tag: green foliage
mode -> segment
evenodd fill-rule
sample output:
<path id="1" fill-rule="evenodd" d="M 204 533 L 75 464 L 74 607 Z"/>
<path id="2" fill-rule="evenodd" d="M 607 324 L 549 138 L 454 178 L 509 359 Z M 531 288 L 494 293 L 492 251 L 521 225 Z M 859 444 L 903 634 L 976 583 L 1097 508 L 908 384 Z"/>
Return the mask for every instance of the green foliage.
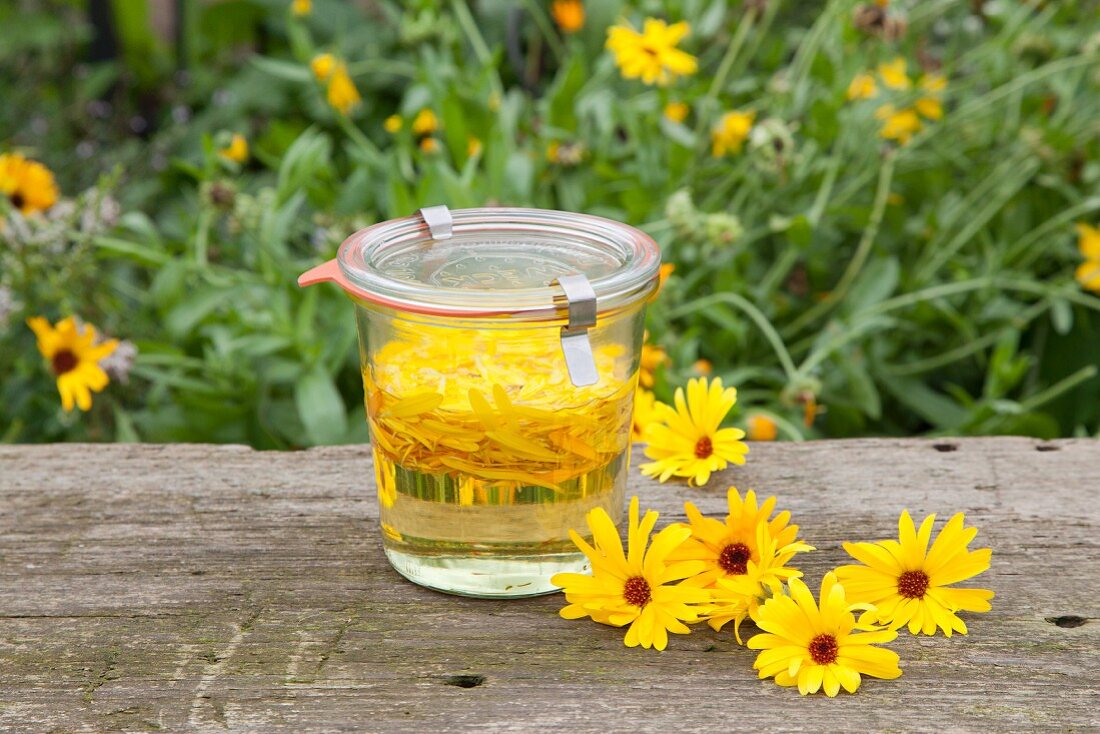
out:
<path id="1" fill-rule="evenodd" d="M 81 62 L 94 31 L 80 4 L 24 3 L 0 10 L 0 153 L 17 149 L 54 170 L 66 200 L 44 215 L 23 217 L 0 201 L 0 440 L 226 441 L 281 448 L 366 440 L 352 307 L 335 288 L 297 289 L 296 275 L 327 258 L 354 229 L 427 206 L 521 205 L 591 212 L 640 226 L 656 238 L 676 270 L 650 311 L 649 336 L 673 357 L 657 384 L 664 400 L 702 358 L 740 390 L 739 421 L 755 409 L 777 417 L 782 437 L 933 434 L 1095 435 L 1100 429 L 1100 299 L 1077 285 L 1074 222 L 1100 220 L 1100 20 L 1095 2 L 986 2 L 935 0 L 890 3 L 890 29 L 864 22 L 854 0 L 815 4 L 689 0 L 586 3 L 587 24 L 577 35 L 560 35 L 542 3 L 467 0 L 355 3 L 315 0 L 312 15 L 297 19 L 283 0 L 186 4 L 184 46 L 152 31 L 151 10 L 124 17 L 117 61 Z M 64 414 L 25 318 L 75 314 L 138 347 L 128 382 L 116 377 L 87 414 Z M 700 72 L 661 88 L 623 79 L 603 45 L 608 25 L 626 17 L 638 28 L 647 15 L 689 21 L 693 30 L 681 46 L 698 57 Z M 880 138 L 879 106 L 915 104 L 921 67 L 944 74 L 943 119 L 929 119 L 905 145 Z M 321 52 L 343 59 L 364 101 L 345 116 L 331 108 L 309 62 Z M 898 56 L 907 60 L 915 88 L 850 102 L 845 93 L 852 78 Z M 711 156 L 710 130 L 730 110 L 755 111 L 754 129 L 737 154 Z M 426 107 L 438 117 L 434 153 L 410 123 Z M 240 164 L 219 155 L 234 132 L 248 139 L 251 156 Z M 682 123 L 663 115 L 670 101 L 690 106 Z M 403 119 L 396 133 L 384 126 L 393 114 Z M 807 422 L 808 403 L 826 411 Z"/>

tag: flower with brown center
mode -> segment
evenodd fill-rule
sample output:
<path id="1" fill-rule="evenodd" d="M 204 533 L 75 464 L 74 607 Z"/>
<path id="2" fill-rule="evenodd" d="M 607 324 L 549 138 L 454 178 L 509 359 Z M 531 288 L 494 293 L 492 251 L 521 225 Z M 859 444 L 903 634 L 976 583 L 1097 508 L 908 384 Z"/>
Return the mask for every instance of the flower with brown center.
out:
<path id="1" fill-rule="evenodd" d="M 783 582 L 802 573 L 786 565 L 799 553 L 814 550 L 811 546 L 797 539 L 798 525 L 789 524 L 791 515 L 787 510 L 775 514 L 776 498 L 771 496 L 758 505 L 755 492 L 748 489 L 743 500 L 736 487 L 730 487 L 727 494 L 729 512 L 723 522 L 703 515 L 693 503 L 685 503 L 685 509 L 692 535 L 673 555 L 676 560 L 701 560 L 705 568 L 689 583 L 712 590 L 714 607 L 707 619 L 715 630 L 719 630 L 730 621 L 735 622 L 735 635 L 739 625 L 757 609 L 762 601 L 781 590 Z"/>
<path id="2" fill-rule="evenodd" d="M 956 615 L 958 611 L 989 611 L 994 592 L 981 589 L 953 588 L 953 584 L 975 576 L 990 568 L 991 550 L 987 548 L 971 551 L 967 547 L 977 534 L 977 528 L 964 528 L 965 518 L 961 512 L 952 517 L 929 547 L 935 515 L 928 515 L 917 530 L 908 512 L 903 512 L 899 519 L 899 539 L 870 543 L 844 543 L 845 550 L 862 565 L 845 565 L 837 569 L 837 574 L 853 600 L 876 605 L 879 622 L 896 629 L 906 625 L 912 634 L 934 635 L 939 627 L 949 638 L 953 632 L 967 633 L 966 624 Z"/>
<path id="3" fill-rule="evenodd" d="M 0 196 L 6 196 L 12 207 L 19 210 L 24 216 L 47 210 L 55 204 L 60 194 L 52 173 L 42 164 L 26 158 L 18 153 L 0 155 Z"/>
<path id="4" fill-rule="evenodd" d="M 39 351 L 48 362 L 55 377 L 64 410 L 71 411 L 75 405 L 83 411 L 90 410 L 92 403 L 91 392 L 100 392 L 108 385 L 109 379 L 99 362 L 114 352 L 119 342 L 114 339 L 98 342 L 95 328 L 90 325 L 78 325 L 75 318 L 70 316 L 53 326 L 45 318 L 39 317 L 28 319 L 27 324 L 36 334 Z"/>
<path id="5" fill-rule="evenodd" d="M 777 684 L 784 686 L 797 686 L 804 696 L 822 690 L 830 697 L 836 696 L 842 687 L 852 694 L 860 687 L 863 674 L 890 680 L 901 675 L 898 654 L 875 645 L 896 639 L 896 631 L 878 628 L 868 620 L 870 612 L 856 619 L 853 612 L 867 609 L 867 605 L 849 604 L 843 587 L 833 573 L 827 573 L 822 582 L 818 603 L 801 579 L 793 578 L 787 583 L 789 594 L 774 596 L 761 605 L 756 616 L 757 623 L 766 631 L 749 639 L 748 647 L 761 651 L 754 664 L 760 678 L 774 677 Z"/>
<path id="6" fill-rule="evenodd" d="M 736 388 L 724 388 L 720 377 L 709 381 L 705 376 L 688 381 L 687 391 L 679 387 L 675 394 L 675 407 L 662 406 L 660 420 L 649 427 L 645 437 L 648 443 L 644 454 L 653 461 L 640 466 L 644 475 L 657 477 L 661 483 L 674 476 L 688 479 L 689 485 L 704 486 L 713 472 L 723 470 L 729 463 L 743 464 L 748 448 L 741 440 L 745 434 L 738 428 L 720 428 L 721 424 L 736 401 Z"/>
<path id="7" fill-rule="evenodd" d="M 595 508 L 585 517 L 593 538 L 591 545 L 572 529 L 569 536 L 591 562 L 592 574 L 560 573 L 550 580 L 563 588 L 568 605 L 560 610 L 560 615 L 567 619 L 590 618 L 597 622 L 615 626 L 629 626 L 624 639 L 625 646 L 666 649 L 669 632 L 686 635 L 690 630 L 684 623 L 696 622 L 707 611 L 710 594 L 707 590 L 677 582 L 697 574 L 704 565 L 697 561 L 670 561 L 669 556 L 690 534 L 690 529 L 680 525 L 670 525 L 649 539 L 659 514 L 651 510 L 639 519 L 638 497 L 633 497 L 629 505 L 626 552 L 613 521 L 603 508 Z"/>

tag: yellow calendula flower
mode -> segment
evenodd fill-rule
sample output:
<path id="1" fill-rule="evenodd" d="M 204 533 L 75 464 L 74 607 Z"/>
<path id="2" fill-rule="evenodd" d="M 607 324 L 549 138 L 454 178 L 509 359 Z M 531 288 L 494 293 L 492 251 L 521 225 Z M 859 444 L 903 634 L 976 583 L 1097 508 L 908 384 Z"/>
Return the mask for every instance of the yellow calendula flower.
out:
<path id="1" fill-rule="evenodd" d="M 661 405 L 652 392 L 640 387 L 636 390 L 633 406 L 631 434 L 631 442 L 644 441 L 646 427 L 657 420 L 658 412 L 657 406 Z"/>
<path id="2" fill-rule="evenodd" d="M 412 123 L 412 132 L 418 136 L 425 136 L 430 135 L 438 130 L 439 126 L 439 120 L 435 113 L 429 108 L 424 108 L 418 112 Z"/>
<path id="3" fill-rule="evenodd" d="M 878 73 L 882 82 L 886 87 L 897 90 L 905 90 L 911 88 L 911 82 L 907 74 L 907 63 L 904 58 L 898 57 L 891 61 L 883 63 L 878 66 Z"/>
<path id="4" fill-rule="evenodd" d="M 6 196 L 13 207 L 25 215 L 47 210 L 55 204 L 59 196 L 59 191 L 52 173 L 47 167 L 36 161 L 30 160 L 17 153 L 0 155 L 0 195 Z"/>
<path id="5" fill-rule="evenodd" d="M 482 141 L 475 136 L 468 136 L 467 145 L 467 157 L 474 157 L 480 154 L 483 148 Z"/>
<path id="6" fill-rule="evenodd" d="M 782 594 L 784 581 L 802 576 L 801 572 L 787 565 L 796 553 L 815 549 L 801 542 L 780 546 L 777 538 L 770 529 L 767 521 L 757 521 L 755 529 L 756 546 L 759 560 L 748 560 L 744 574 L 730 574 L 717 578 L 709 588 L 712 594 L 711 611 L 705 616 L 708 623 L 715 631 L 719 631 L 727 624 L 733 621 L 735 638 L 739 644 L 743 644 L 739 627 L 748 618 L 756 620 L 760 606 L 770 598 Z M 685 582 L 694 585 L 700 584 L 706 577 L 706 573 Z"/>
<path id="7" fill-rule="evenodd" d="M 990 567 L 991 549 L 969 551 L 968 546 L 978 532 L 976 528 L 964 528 L 964 514 L 959 513 L 952 517 L 929 548 L 935 515 L 928 515 L 917 531 L 908 512 L 902 512 L 899 521 L 899 539 L 870 543 L 844 543 L 845 550 L 862 565 L 843 565 L 835 571 L 853 600 L 875 605 L 877 619 L 894 630 L 906 625 L 912 634 L 934 635 L 938 627 L 950 638 L 953 632 L 967 633 L 967 626 L 955 613 L 959 611 L 983 612 L 990 610 L 994 592 L 981 589 L 955 588 L 951 585 L 982 573 Z"/>
<path id="8" fill-rule="evenodd" d="M 1078 265 L 1075 271 L 1075 278 L 1082 287 L 1088 290 L 1100 293 L 1100 260 L 1086 260 Z"/>
<path id="9" fill-rule="evenodd" d="M 705 376 L 689 380 L 686 393 L 683 388 L 677 388 L 675 395 L 675 408 L 665 405 L 661 411 L 660 422 L 651 425 L 646 432 L 647 447 L 644 454 L 654 461 L 641 465 L 642 473 L 663 482 L 672 477 L 687 478 L 690 485 L 699 486 L 706 484 L 712 473 L 726 468 L 729 463 L 743 464 L 749 449 L 740 439 L 745 435 L 741 429 L 719 427 L 736 401 L 736 388 L 723 388 L 720 377 L 709 381 Z"/>
<path id="10" fill-rule="evenodd" d="M 696 58 L 676 46 L 690 31 L 690 25 L 683 21 L 669 25 L 664 20 L 649 18 L 644 21 L 643 31 L 639 33 L 628 25 L 615 25 L 608 30 L 607 49 L 611 51 L 623 77 L 629 79 L 640 79 L 647 85 L 667 85 L 678 77 L 694 74 L 698 68 Z"/>
<path id="11" fill-rule="evenodd" d="M 345 115 L 349 113 L 361 100 L 360 94 L 348 73 L 345 64 L 339 62 L 333 70 L 328 84 L 327 99 L 330 105 L 336 110 Z"/>
<path id="12" fill-rule="evenodd" d="M 583 4 L 578 0 L 554 0 L 551 7 L 551 13 L 555 22 L 561 31 L 568 34 L 576 33 L 583 28 L 585 20 L 585 12 Z"/>
<path id="13" fill-rule="evenodd" d="M 312 71 L 316 79 L 321 82 L 327 81 L 337 66 L 337 60 L 332 54 L 324 53 L 316 56 L 311 60 L 310 65 Z"/>
<path id="14" fill-rule="evenodd" d="M 776 540 L 780 552 L 789 553 L 788 559 L 796 553 L 814 550 L 811 546 L 797 540 L 798 526 L 790 523 L 790 511 L 775 513 L 776 497 L 770 497 L 758 504 L 755 492 L 748 489 L 743 500 L 736 487 L 730 486 L 727 491 L 728 513 L 723 521 L 704 516 L 692 502 L 685 502 L 685 510 L 692 536 L 672 556 L 677 560 L 699 560 L 705 565 L 697 580 L 703 587 L 712 587 L 720 579 L 746 575 L 751 564 L 759 565 L 765 558 L 759 545 L 758 527 L 762 524 L 770 536 Z"/>
<path id="15" fill-rule="evenodd" d="M 312 0 L 292 0 L 292 3 L 291 7 L 293 15 L 300 17 L 306 16 L 310 14 L 312 10 Z"/>
<path id="16" fill-rule="evenodd" d="M 712 130 L 711 134 L 712 144 L 712 156 L 721 157 L 729 153 L 739 153 L 753 126 L 756 113 L 752 111 L 745 112 L 737 111 L 731 111 L 724 114 Z"/>
<path id="17" fill-rule="evenodd" d="M 671 102 L 665 105 L 663 112 L 664 117 L 673 122 L 682 123 L 688 116 L 690 109 L 686 103 L 680 102 Z"/>
<path id="18" fill-rule="evenodd" d="M 670 361 L 664 349 L 660 346 L 644 343 L 641 351 L 639 367 L 639 382 L 643 387 L 652 388 L 655 382 L 655 373 L 660 366 L 667 365 Z"/>
<path id="19" fill-rule="evenodd" d="M 773 441 L 777 438 L 778 432 L 778 428 L 775 420 L 764 414 L 758 413 L 749 416 L 747 423 L 747 433 L 749 440 L 756 441 Z"/>
<path id="20" fill-rule="evenodd" d="M 54 374 L 64 410 L 71 411 L 75 405 L 82 411 L 90 410 L 92 403 L 91 392 L 100 392 L 107 386 L 109 379 L 99 362 L 114 352 L 119 342 L 113 339 L 96 344 L 97 334 L 95 328 L 90 325 L 78 326 L 75 318 L 70 316 L 52 326 L 46 318 L 34 317 L 27 320 L 27 324 L 35 332 L 39 351 L 48 362 Z"/>
<path id="21" fill-rule="evenodd" d="M 386 118 L 383 124 L 384 129 L 391 134 L 395 134 L 400 131 L 403 125 L 403 120 L 401 116 L 397 114 L 395 114 Z"/>
<path id="22" fill-rule="evenodd" d="M 1076 269 L 1075 276 L 1078 282 L 1086 289 L 1100 293 L 1100 228 L 1092 226 L 1086 223 L 1077 223 L 1076 228 L 1078 235 L 1078 248 L 1084 260 Z"/>
<path id="23" fill-rule="evenodd" d="M 219 156 L 227 160 L 242 164 L 249 157 L 249 146 L 245 137 L 239 134 L 234 134 L 227 146 L 219 150 Z"/>
<path id="24" fill-rule="evenodd" d="M 658 512 L 648 510 L 640 520 L 638 498 L 632 497 L 629 507 L 626 552 L 613 522 L 604 509 L 598 507 L 587 514 L 586 520 L 593 537 L 592 546 L 571 529 L 570 536 L 574 543 L 588 558 L 592 567 L 592 574 L 557 573 L 550 582 L 563 588 L 568 605 L 560 610 L 560 615 L 567 619 L 590 618 L 600 623 L 619 627 L 629 625 L 624 641 L 627 647 L 666 649 L 669 633 L 686 634 L 690 631 L 686 624 L 698 621 L 710 596 L 707 590 L 675 583 L 698 573 L 702 564 L 696 561 L 669 562 L 669 556 L 691 533 L 687 527 L 672 525 L 655 534 L 650 544 L 650 535 L 658 518 Z"/>
<path id="25" fill-rule="evenodd" d="M 422 152 L 430 154 L 438 152 L 441 146 L 438 140 L 433 137 L 425 137 L 419 141 L 419 147 Z"/>
<path id="26" fill-rule="evenodd" d="M 862 614 L 858 622 L 853 612 L 865 609 L 865 605 L 849 604 L 844 588 L 833 573 L 826 573 L 819 590 L 820 606 L 801 579 L 793 578 L 788 582 L 789 595 L 775 596 L 763 604 L 757 612 L 757 625 L 766 632 L 753 636 L 748 642 L 748 648 L 762 650 L 753 665 L 761 679 L 773 677 L 780 686 L 797 686 L 801 694 L 806 695 L 822 690 L 830 697 L 837 696 L 841 687 L 853 694 L 859 687 L 863 675 L 892 680 L 901 675 L 898 655 L 893 651 L 875 646 L 896 639 L 896 632 L 879 628 L 864 621 L 868 616 Z"/>
<path id="27" fill-rule="evenodd" d="M 946 87 L 946 80 L 942 75 L 930 74 L 921 78 L 919 86 L 926 93 L 915 101 L 914 108 L 921 116 L 931 120 L 940 120 L 943 116 L 943 106 L 939 96 Z"/>
<path id="28" fill-rule="evenodd" d="M 902 145 L 907 144 L 915 133 L 920 131 L 922 124 L 919 117 L 914 109 L 908 108 L 898 110 L 892 105 L 885 105 L 876 110 L 875 117 L 883 121 L 883 125 L 880 131 L 880 137 L 889 140 L 895 140 Z"/>
<path id="29" fill-rule="evenodd" d="M 849 101 L 874 98 L 879 93 L 874 78 L 870 74 L 864 73 L 860 73 L 853 78 L 847 89 L 846 96 Z"/>
<path id="30" fill-rule="evenodd" d="M 693 362 L 692 369 L 696 374 L 703 375 L 710 375 L 713 370 L 713 366 L 711 362 L 703 357 Z"/>

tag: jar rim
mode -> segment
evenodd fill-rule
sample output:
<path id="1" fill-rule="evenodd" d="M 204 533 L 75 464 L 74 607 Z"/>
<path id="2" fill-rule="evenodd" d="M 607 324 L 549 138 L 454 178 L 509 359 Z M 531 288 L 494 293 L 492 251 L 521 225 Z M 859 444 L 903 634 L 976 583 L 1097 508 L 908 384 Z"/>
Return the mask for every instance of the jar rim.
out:
<path id="1" fill-rule="evenodd" d="M 503 207 L 452 210 L 452 236 L 435 241 L 423 218 L 416 215 L 377 223 L 354 233 L 341 244 L 336 257 L 339 269 L 354 287 L 357 298 L 395 309 L 442 316 L 513 317 L 534 320 L 559 318 L 566 307 L 563 291 L 555 282 L 557 276 L 580 272 L 588 276 L 596 295 L 598 312 L 617 310 L 645 300 L 657 287 L 661 255 L 652 237 L 634 227 L 594 215 L 542 209 Z M 518 262 L 504 271 L 471 275 L 454 272 L 468 259 Z M 478 246 L 503 249 L 488 258 L 476 254 Z"/>

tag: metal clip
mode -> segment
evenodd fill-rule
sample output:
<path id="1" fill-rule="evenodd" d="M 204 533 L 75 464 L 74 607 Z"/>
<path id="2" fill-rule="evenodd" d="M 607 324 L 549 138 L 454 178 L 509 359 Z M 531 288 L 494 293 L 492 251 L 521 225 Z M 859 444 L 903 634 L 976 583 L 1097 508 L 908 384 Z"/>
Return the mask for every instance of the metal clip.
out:
<path id="1" fill-rule="evenodd" d="M 451 238 L 453 231 L 453 219 L 451 213 L 446 205 L 438 205 L 436 206 L 421 208 L 418 212 L 421 217 L 427 225 L 433 240 L 443 240 Z"/>
<path id="2" fill-rule="evenodd" d="M 599 379 L 588 334 L 588 328 L 596 325 L 597 303 L 595 291 L 586 276 L 581 273 L 559 277 L 555 282 L 563 289 L 568 305 L 568 324 L 561 329 L 561 347 L 571 382 L 578 387 L 595 384 Z"/>

